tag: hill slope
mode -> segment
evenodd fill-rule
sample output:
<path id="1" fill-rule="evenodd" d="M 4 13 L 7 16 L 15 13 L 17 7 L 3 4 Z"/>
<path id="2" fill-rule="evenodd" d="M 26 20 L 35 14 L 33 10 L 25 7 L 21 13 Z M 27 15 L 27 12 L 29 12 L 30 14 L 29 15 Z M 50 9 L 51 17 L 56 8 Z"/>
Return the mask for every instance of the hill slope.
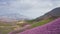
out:
<path id="1" fill-rule="evenodd" d="M 49 23 L 42 26 L 37 27 L 30 30 L 25 31 L 20 33 L 21 34 L 60 34 L 60 18 L 59 18 L 51 22 L 49 22 Z"/>

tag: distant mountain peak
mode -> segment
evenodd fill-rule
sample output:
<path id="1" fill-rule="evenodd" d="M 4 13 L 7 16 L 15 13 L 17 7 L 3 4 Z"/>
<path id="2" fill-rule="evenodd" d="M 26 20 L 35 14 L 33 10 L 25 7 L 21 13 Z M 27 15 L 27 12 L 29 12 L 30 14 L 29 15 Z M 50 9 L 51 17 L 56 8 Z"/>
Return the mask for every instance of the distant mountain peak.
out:
<path id="1" fill-rule="evenodd" d="M 54 9 L 47 13 L 53 16 L 60 16 L 60 7 Z"/>
<path id="2" fill-rule="evenodd" d="M 51 11 L 47 13 L 42 16 L 39 17 L 35 19 L 35 23 L 36 22 L 46 19 L 45 18 L 47 19 L 50 18 L 50 17 L 54 19 L 60 17 L 60 7 L 58 7 L 51 10 Z"/>

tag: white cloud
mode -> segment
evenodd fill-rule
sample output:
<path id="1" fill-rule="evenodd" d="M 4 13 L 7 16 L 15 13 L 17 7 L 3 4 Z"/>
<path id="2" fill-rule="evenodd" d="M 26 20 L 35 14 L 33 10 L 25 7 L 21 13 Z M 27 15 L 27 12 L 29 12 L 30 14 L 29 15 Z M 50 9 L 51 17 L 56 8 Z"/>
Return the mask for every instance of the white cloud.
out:
<path id="1" fill-rule="evenodd" d="M 0 0 L 0 11 L 4 11 L 6 12 L 6 11 L 10 13 L 17 13 L 27 16 L 34 18 L 35 18 L 44 14 L 57 6 L 60 6 L 60 1 L 56 1 L 48 0 L 8 0 L 10 1 L 6 0 L 7 1 L 2 0 L 5 2 L 1 2 Z M 3 9 L 4 10 L 2 10 L 2 9 Z"/>

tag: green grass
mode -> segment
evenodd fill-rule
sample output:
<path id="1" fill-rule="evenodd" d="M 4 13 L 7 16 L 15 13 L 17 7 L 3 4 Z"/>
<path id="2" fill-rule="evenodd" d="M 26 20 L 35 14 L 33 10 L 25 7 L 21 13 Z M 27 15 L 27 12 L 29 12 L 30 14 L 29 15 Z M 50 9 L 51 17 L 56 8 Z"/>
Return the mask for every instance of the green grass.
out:
<path id="1" fill-rule="evenodd" d="M 31 25 L 31 29 L 32 28 L 43 25 L 53 20 L 53 18 L 48 18 L 48 19 L 40 21 L 40 22 L 35 23 Z"/>
<path id="2" fill-rule="evenodd" d="M 5 27 L 0 27 L 0 30 L 1 34 L 7 34 L 14 29 L 12 27 L 8 27 L 4 26 Z"/>
<path id="3" fill-rule="evenodd" d="M 34 18 L 33 20 L 27 20 L 28 24 L 32 24 L 34 22 Z"/>

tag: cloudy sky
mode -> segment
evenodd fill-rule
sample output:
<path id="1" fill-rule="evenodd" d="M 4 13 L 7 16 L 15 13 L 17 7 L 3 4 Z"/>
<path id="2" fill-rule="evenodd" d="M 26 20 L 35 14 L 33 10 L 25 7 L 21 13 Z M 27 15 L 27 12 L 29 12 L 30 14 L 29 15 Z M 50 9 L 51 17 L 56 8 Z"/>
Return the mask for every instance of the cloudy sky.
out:
<path id="1" fill-rule="evenodd" d="M 0 0 L 0 15 L 11 14 L 15 13 L 26 16 L 30 18 L 35 18 L 44 14 L 57 7 L 60 7 L 60 0 Z"/>

